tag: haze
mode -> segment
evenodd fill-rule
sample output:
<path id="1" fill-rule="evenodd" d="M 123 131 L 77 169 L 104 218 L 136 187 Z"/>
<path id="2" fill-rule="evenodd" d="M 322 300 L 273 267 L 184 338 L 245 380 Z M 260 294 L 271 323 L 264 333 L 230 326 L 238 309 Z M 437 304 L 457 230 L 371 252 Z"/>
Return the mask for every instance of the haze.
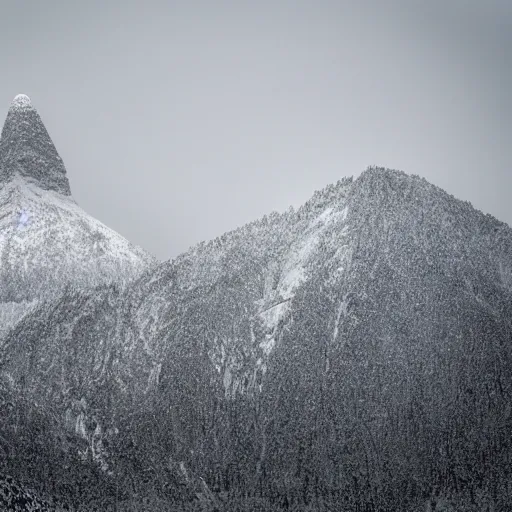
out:
<path id="1" fill-rule="evenodd" d="M 163 260 L 173 257 L 201 240 L 211 239 L 274 210 L 283 211 L 290 205 L 299 206 L 316 191 L 344 176 L 357 175 L 369 165 L 385 166 L 421 176 L 480 209 L 512 225 L 511 125 L 512 111 L 512 3 L 508 0 L 366 1 L 262 1 L 191 1 L 105 2 L 29 1 L 3 2 L 0 11 L 0 116 L 3 122 L 11 100 L 17 93 L 27 93 L 40 113 L 66 165 L 74 199 L 92 215 Z"/>

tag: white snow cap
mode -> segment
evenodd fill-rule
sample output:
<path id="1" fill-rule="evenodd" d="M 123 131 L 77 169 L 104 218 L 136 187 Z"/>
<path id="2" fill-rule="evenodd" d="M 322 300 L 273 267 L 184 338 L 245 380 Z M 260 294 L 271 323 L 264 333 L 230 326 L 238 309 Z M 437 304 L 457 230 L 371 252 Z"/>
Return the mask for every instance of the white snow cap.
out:
<path id="1" fill-rule="evenodd" d="M 11 109 L 24 109 L 33 108 L 32 105 L 30 98 L 26 95 L 22 94 L 18 94 L 13 100 L 11 105 Z"/>

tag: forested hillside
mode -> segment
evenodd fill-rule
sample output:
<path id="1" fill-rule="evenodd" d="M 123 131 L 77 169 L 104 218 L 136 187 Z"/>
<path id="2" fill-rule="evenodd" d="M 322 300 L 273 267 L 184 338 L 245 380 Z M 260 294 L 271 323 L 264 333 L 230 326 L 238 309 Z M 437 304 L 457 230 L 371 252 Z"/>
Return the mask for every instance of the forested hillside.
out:
<path id="1" fill-rule="evenodd" d="M 381 168 L 369 168 L 357 180 L 345 179 L 318 192 L 301 209 L 270 215 L 212 241 L 197 245 L 176 259 L 150 268 L 126 285 L 111 283 L 92 288 L 68 286 L 63 292 L 26 312 L 1 340 L 0 367 L 4 396 L 0 443 L 5 453 L 2 470 L 44 499 L 66 502 L 75 509 L 151 510 L 468 511 L 512 509 L 512 229 L 417 177 Z"/>

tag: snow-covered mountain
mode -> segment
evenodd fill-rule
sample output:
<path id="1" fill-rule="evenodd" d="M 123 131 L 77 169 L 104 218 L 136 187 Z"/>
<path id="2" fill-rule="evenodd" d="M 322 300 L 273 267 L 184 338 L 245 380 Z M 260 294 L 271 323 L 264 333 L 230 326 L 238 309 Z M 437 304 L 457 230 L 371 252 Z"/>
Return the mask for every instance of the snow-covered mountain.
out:
<path id="1" fill-rule="evenodd" d="M 0 142 L 0 303 L 18 303 L 51 296 L 55 297 L 68 285 L 78 288 L 89 288 L 102 284 L 113 282 L 125 285 L 155 263 L 154 258 L 119 235 L 89 215 L 79 207 L 72 197 L 64 165 L 39 115 L 27 96 L 19 95 L 13 101 L 7 115 Z M 13 305 L 1 308 L 12 318 Z"/>
<path id="2" fill-rule="evenodd" d="M 41 350 L 41 356 L 31 357 L 32 363 L 44 362 L 41 372 L 48 376 L 48 367 L 64 377 L 76 378 L 82 372 L 71 372 L 59 363 L 64 353 L 68 362 L 72 347 L 84 347 L 94 359 L 106 349 L 116 356 L 100 356 L 103 362 L 114 358 L 117 385 L 141 395 L 158 385 L 161 372 L 169 360 L 176 360 L 175 350 L 205 352 L 205 364 L 210 365 L 220 383 L 225 396 L 232 397 L 238 393 L 252 393 L 261 387 L 268 360 L 285 325 L 292 317 L 295 292 L 316 277 L 315 273 L 322 265 L 326 247 L 337 246 L 335 257 L 338 267 L 331 279 L 340 279 L 350 256 L 346 206 L 353 183 L 350 177 L 318 193 L 296 212 L 292 209 L 282 214 L 274 213 L 222 236 L 208 243 L 200 243 L 175 259 L 148 270 L 122 290 L 110 287 L 101 287 L 80 292 L 73 290 L 35 309 L 9 338 L 9 343 L 22 335 L 32 355 Z M 34 390 L 45 389 L 38 380 L 36 367 L 27 367 L 17 358 L 24 357 L 18 348 L 14 366 L 19 377 L 26 370 L 28 378 L 26 385 L 33 381 Z M 85 369 L 84 377 L 94 380 L 105 376 L 98 363 L 93 364 L 94 372 Z M 84 365 L 80 358 L 70 365 Z M 46 327 L 44 336 L 39 327 L 43 323 Z"/>
<path id="3" fill-rule="evenodd" d="M 372 311 L 380 327 L 401 315 L 410 316 L 419 327 L 418 312 L 428 313 L 423 322 L 433 322 L 432 314 L 444 319 L 443 302 L 436 294 L 450 283 L 464 296 L 456 298 L 447 290 L 446 298 L 475 302 L 480 307 L 503 313 L 493 301 L 512 295 L 512 234 L 508 226 L 456 199 L 422 179 L 383 169 L 369 169 L 356 180 L 345 179 L 318 192 L 301 209 L 272 214 L 206 243 L 200 243 L 185 253 L 148 271 L 130 284 L 108 308 L 100 308 L 100 317 L 91 320 L 102 334 L 101 340 L 92 330 L 86 343 L 90 348 L 99 342 L 115 348 L 123 363 L 118 366 L 118 381 L 143 393 L 157 384 L 162 371 L 178 346 L 185 350 L 204 351 L 227 397 L 262 388 L 266 370 L 279 341 L 290 329 L 303 307 L 312 312 L 312 306 L 298 306 L 297 292 L 301 297 L 319 285 L 324 296 L 320 308 L 329 305 L 332 324 L 329 336 L 335 344 L 353 323 L 356 309 L 360 307 L 369 316 L 368 304 L 374 304 Z M 65 322 L 55 319 L 46 323 L 58 326 L 78 321 L 81 317 L 69 306 Z M 382 303 L 374 303 L 381 288 Z M 329 297 L 338 297 L 331 305 Z"/>
<path id="4" fill-rule="evenodd" d="M 156 265 L 153 259 L 83 212 L 71 198 L 64 167 L 29 99 L 17 96 L 9 112 L 0 144 L 0 318 L 0 405 L 7 412 L 0 417 L 0 472 L 12 472 L 16 480 L 39 486 L 42 497 L 70 495 L 75 502 L 120 507 L 120 498 L 128 510 L 148 509 L 162 510 L 193 499 L 201 510 L 220 509 L 220 496 L 245 496 L 247 510 L 286 510 L 295 505 L 311 510 L 414 511 L 452 500 L 462 510 L 511 509 L 512 403 L 512 228 L 418 177 L 387 169 L 369 168 L 356 179 L 344 179 L 316 193 L 301 209 L 271 214 L 209 242 L 202 242 L 173 260 Z M 20 454 L 32 464 L 19 464 Z"/>
<path id="5" fill-rule="evenodd" d="M 138 463 L 148 471 L 174 464 L 189 471 L 222 489 L 226 471 L 234 467 L 241 486 L 265 485 L 269 493 L 312 492 L 312 477 L 329 497 L 341 491 L 352 496 L 366 478 L 377 479 L 369 498 L 396 508 L 402 482 L 414 481 L 429 495 L 430 478 L 421 472 L 427 466 L 439 476 L 452 469 L 451 445 L 460 441 L 461 424 L 475 436 L 488 437 L 503 454 L 511 450 L 502 429 L 512 427 L 512 415 L 504 405 L 512 393 L 512 230 L 507 225 L 476 210 L 420 178 L 385 169 L 369 168 L 357 180 L 345 179 L 318 192 L 300 209 L 272 214 L 206 243 L 201 243 L 175 259 L 147 270 L 123 289 L 113 285 L 69 291 L 32 309 L 4 339 L 0 361 L 1 377 L 13 394 L 22 390 L 40 404 L 51 405 L 62 417 L 62 426 L 86 442 L 89 460 L 124 481 L 133 472 L 118 459 L 115 450 L 133 450 L 137 444 Z M 378 444 L 395 461 L 394 478 L 386 477 L 381 451 L 365 455 L 366 443 Z M 475 466 L 482 453 L 465 442 L 456 464 Z M 454 473 L 456 482 L 479 477 L 473 470 Z M 418 448 L 431 445 L 439 452 L 434 461 Z M 492 481 L 482 475 L 481 492 L 489 492 Z M 443 438 L 445 444 L 435 448 L 433 440 Z M 494 481 L 504 482 L 501 472 Z"/>

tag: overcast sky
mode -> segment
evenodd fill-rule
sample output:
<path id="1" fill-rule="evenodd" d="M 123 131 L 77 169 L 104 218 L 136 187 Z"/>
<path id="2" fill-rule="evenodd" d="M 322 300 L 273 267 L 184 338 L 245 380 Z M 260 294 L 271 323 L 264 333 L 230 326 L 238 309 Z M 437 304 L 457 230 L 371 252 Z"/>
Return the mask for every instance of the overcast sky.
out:
<path id="1" fill-rule="evenodd" d="M 213 238 L 273 210 L 283 211 L 290 205 L 299 206 L 316 191 L 344 176 L 357 175 L 369 165 L 380 165 L 423 176 L 443 189 L 512 225 L 512 2 L 508 0 L 351 1 L 335 0 L 131 1 L 5 0 L 0 3 L 0 117 L 4 119 L 11 100 L 17 93 L 27 93 L 40 113 L 66 165 L 74 199 L 92 215 L 162 259 L 172 258 L 200 240 Z"/>

